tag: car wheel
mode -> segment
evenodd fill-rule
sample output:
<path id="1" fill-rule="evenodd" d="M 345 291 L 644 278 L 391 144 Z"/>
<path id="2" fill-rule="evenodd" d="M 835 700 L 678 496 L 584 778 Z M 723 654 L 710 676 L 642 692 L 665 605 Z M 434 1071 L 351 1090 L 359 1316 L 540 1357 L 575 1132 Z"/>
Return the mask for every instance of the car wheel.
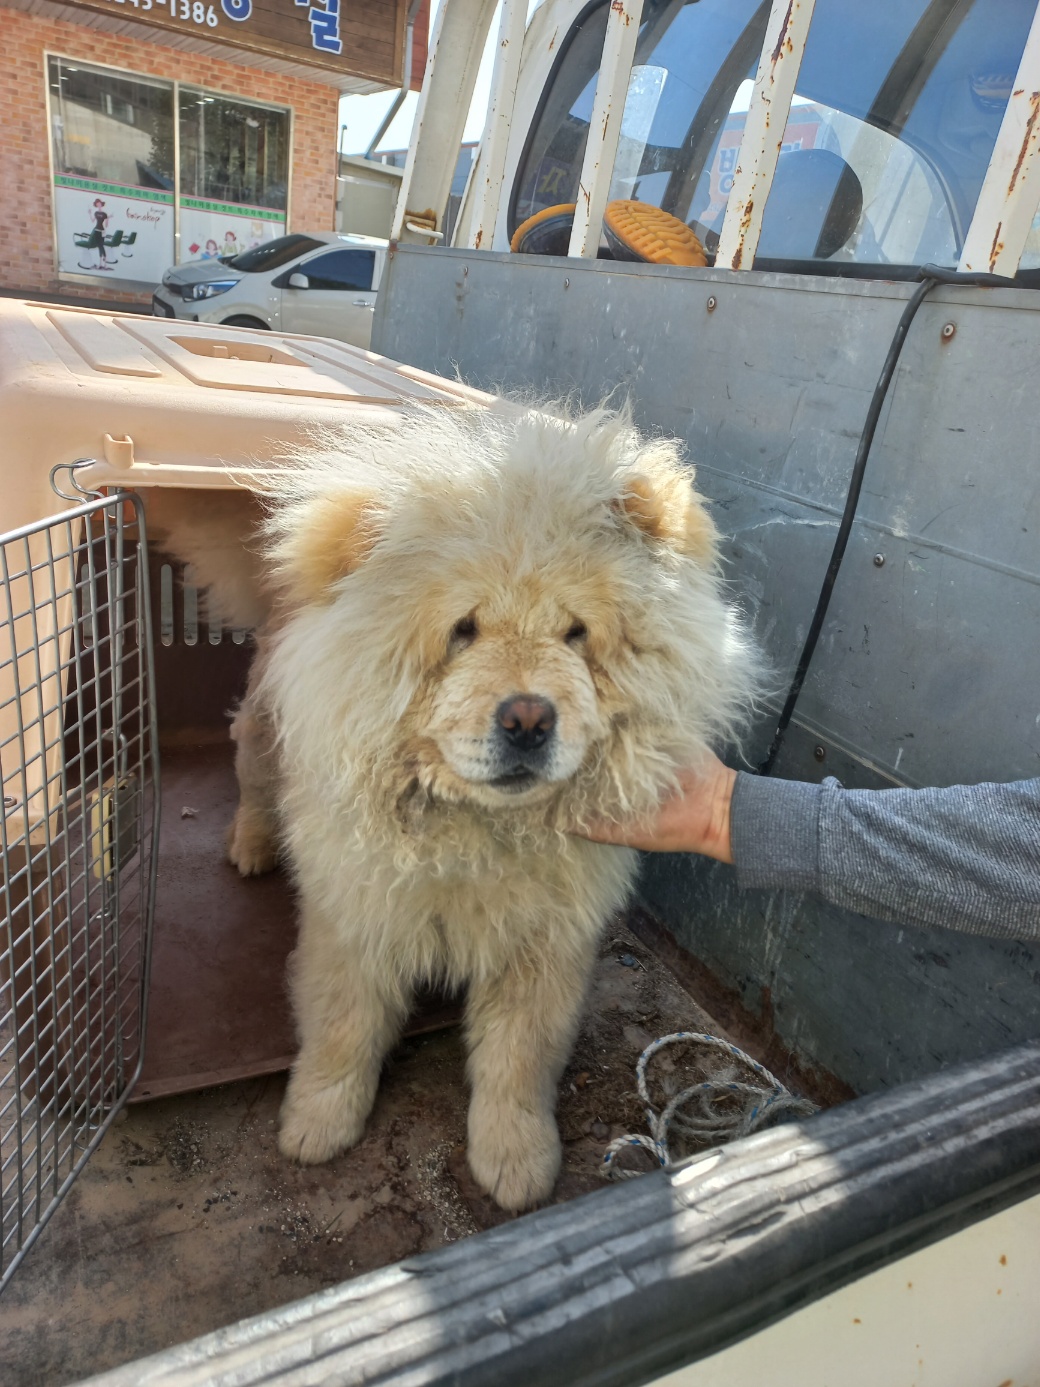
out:
<path id="1" fill-rule="evenodd" d="M 265 330 L 269 330 L 269 325 L 258 318 L 247 315 L 235 315 L 221 321 L 223 325 Z"/>

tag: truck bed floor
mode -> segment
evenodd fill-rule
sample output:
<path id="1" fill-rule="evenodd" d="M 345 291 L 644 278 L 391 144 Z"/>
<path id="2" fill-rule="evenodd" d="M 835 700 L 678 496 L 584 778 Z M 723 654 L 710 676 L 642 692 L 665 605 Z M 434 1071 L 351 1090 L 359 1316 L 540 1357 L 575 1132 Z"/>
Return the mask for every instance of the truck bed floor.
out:
<path id="1" fill-rule="evenodd" d="M 27 1387 L 57 1387 L 313 1292 L 334 1283 L 482 1230 L 508 1218 L 475 1188 L 465 1160 L 466 1087 L 463 1037 L 457 1028 L 407 1038 L 388 1061 L 373 1116 L 361 1144 L 322 1167 L 299 1168 L 282 1159 L 275 1142 L 284 1075 L 269 1075 L 132 1105 L 109 1134 L 5 1292 L 0 1309 L 0 1381 Z M 564 1146 L 564 1167 L 553 1200 L 566 1200 L 601 1186 L 598 1170 L 606 1144 L 614 1135 L 646 1129 L 633 1069 L 640 1052 L 653 1038 L 677 1029 L 716 1029 L 714 1024 L 642 942 L 619 923 L 604 939 L 579 1040 L 560 1087 L 558 1115 Z"/>

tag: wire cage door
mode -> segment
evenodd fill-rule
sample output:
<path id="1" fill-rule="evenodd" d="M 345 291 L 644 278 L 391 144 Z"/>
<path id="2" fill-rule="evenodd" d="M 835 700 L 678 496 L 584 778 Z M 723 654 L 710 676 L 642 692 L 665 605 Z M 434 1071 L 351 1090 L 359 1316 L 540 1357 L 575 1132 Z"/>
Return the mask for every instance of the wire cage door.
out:
<path id="1" fill-rule="evenodd" d="M 0 866 L 0 1290 L 12 1274 L 125 1102 L 142 1064 L 158 831 L 158 777 L 147 560 L 141 504 L 137 497 L 120 495 L 92 501 L 43 522 L 0 536 Z"/>

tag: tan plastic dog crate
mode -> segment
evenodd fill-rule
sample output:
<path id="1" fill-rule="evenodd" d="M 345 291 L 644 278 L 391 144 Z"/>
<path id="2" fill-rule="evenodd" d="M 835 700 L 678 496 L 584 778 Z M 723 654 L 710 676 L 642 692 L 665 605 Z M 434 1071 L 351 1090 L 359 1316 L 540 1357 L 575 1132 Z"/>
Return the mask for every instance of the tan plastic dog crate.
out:
<path id="1" fill-rule="evenodd" d="M 283 977 L 296 926 L 290 888 L 283 875 L 244 881 L 223 859 L 224 832 L 237 800 L 226 713 L 243 689 L 251 648 L 248 634 L 208 617 L 188 574 L 143 546 L 144 497 L 155 488 L 236 488 L 317 426 L 392 415 L 406 401 L 465 407 L 488 397 L 337 342 L 0 299 L 0 683 L 0 776 L 3 788 L 3 916 L 11 920 L 0 975 L 0 1163 L 4 1210 L 0 1270 L 6 1280 L 127 1096 L 153 1097 L 285 1068 L 295 1048 Z M 142 1068 L 141 1041 L 147 1012 L 149 1041 Z"/>

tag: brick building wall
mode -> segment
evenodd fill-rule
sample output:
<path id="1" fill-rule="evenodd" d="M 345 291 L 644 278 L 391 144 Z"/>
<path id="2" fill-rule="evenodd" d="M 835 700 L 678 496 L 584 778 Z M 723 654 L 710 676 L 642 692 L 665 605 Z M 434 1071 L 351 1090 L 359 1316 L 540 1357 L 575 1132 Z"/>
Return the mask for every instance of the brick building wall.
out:
<path id="1" fill-rule="evenodd" d="M 0 238 L 0 288 L 98 298 L 98 286 L 57 279 L 54 262 L 46 100 L 46 52 L 92 63 L 199 85 L 221 94 L 293 107 L 293 139 L 291 155 L 290 230 L 332 230 L 334 225 L 337 128 L 339 92 L 332 86 L 271 73 L 143 41 L 127 39 L 84 26 L 0 7 L 0 199 L 3 205 L 4 234 Z M 105 289 L 105 300 L 148 302 L 150 291 L 131 294 Z"/>

